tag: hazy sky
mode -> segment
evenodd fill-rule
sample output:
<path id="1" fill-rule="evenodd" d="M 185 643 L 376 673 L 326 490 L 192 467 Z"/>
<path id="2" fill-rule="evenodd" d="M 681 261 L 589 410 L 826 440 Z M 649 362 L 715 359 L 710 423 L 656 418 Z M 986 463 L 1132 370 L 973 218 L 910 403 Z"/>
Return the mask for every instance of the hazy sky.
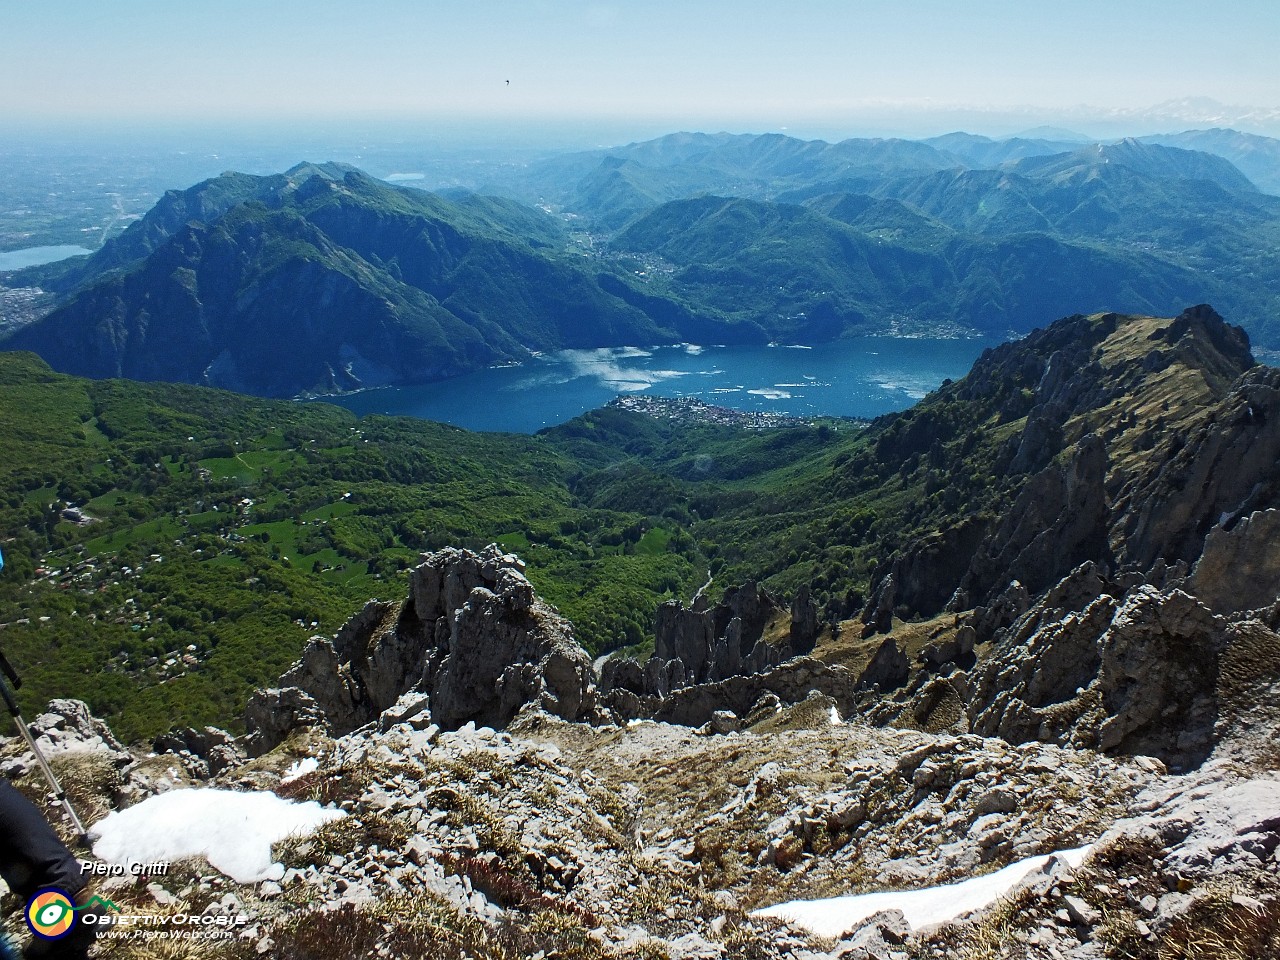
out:
<path id="1" fill-rule="evenodd" d="M 414 116 L 457 116 L 480 119 L 629 118 L 727 127 L 784 126 L 847 116 L 954 106 L 1000 109 L 1028 105 L 1057 109 L 1088 103 L 1105 109 L 1143 107 L 1176 98 L 1202 95 L 1229 104 L 1280 107 L 1280 2 L 1243 0 L 1212 4 L 1197 0 L 825 0 L 770 3 L 751 0 L 653 0 L 621 3 L 578 0 L 394 0 L 373 4 L 311 0 L 48 0 L 44 2 L 6 0 L 0 7 L 0 117 L 206 119 Z"/>

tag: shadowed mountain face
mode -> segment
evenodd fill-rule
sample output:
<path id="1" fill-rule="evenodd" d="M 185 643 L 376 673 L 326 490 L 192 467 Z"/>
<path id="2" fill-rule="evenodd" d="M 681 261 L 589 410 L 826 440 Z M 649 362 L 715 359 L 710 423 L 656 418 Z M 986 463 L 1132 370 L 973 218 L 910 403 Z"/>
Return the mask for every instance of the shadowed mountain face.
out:
<path id="1" fill-rule="evenodd" d="M 668 343 L 815 343 L 864 334 L 1023 334 L 1066 313 L 1116 310 L 1170 316 L 1188 302 L 1215 302 L 1265 347 L 1280 343 L 1280 293 L 1269 280 L 1280 272 L 1280 199 L 1261 193 L 1228 160 L 1206 153 L 1133 140 L 1066 149 L 1050 141 L 1007 142 L 1001 147 L 957 134 L 929 144 L 895 140 L 801 141 L 785 137 L 689 134 L 536 164 L 504 187 L 508 194 L 563 208 L 559 217 L 509 199 L 463 194 L 448 198 L 385 184 L 343 164 L 302 164 L 283 174 L 261 177 L 230 173 L 165 197 L 148 215 L 87 260 L 33 269 L 24 276 L 56 295 L 53 312 L 8 337 L 5 349 L 33 349 L 59 370 L 90 376 L 193 382 L 275 397 L 438 380 L 546 350 Z"/>
<path id="2" fill-rule="evenodd" d="M 1205 134 L 1085 145 L 1050 140 L 994 140 L 958 133 L 919 143 L 889 140 L 852 140 L 831 144 L 782 137 L 679 134 L 598 153 L 572 155 L 533 167 L 492 188 L 515 197 L 558 205 L 606 235 L 618 256 L 659 257 L 675 267 L 664 290 L 742 318 L 779 326 L 780 335 L 817 338 L 905 319 L 984 330 L 1025 332 L 1073 310 L 1109 310 L 1174 314 L 1187 302 L 1213 302 L 1232 315 L 1264 347 L 1280 341 L 1280 303 L 1267 279 L 1280 269 L 1275 253 L 1280 235 L 1280 199 L 1263 193 L 1231 161 L 1246 163 L 1259 184 L 1275 182 L 1280 142 Z M 848 227 L 797 214 L 793 203 Z"/>
<path id="3" fill-rule="evenodd" d="M 556 220 L 508 201 L 467 198 L 456 204 L 426 193 L 395 189 L 346 167 L 302 165 L 284 175 L 265 178 L 228 174 L 181 193 L 170 192 L 149 215 L 86 262 L 72 266 L 49 283 L 67 298 L 50 316 L 11 339 L 5 346 L 35 350 L 57 368 L 82 375 L 205 383 L 268 396 L 437 379 L 541 350 L 682 339 L 693 317 L 669 304 L 660 321 L 603 287 L 596 269 L 562 255 L 563 239 Z"/>

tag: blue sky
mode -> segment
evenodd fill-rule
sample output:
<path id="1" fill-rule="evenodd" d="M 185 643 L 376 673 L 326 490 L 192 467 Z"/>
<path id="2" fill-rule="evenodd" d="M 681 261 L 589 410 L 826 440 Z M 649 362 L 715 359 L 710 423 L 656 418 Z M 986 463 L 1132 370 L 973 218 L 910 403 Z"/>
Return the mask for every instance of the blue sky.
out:
<path id="1" fill-rule="evenodd" d="M 1106 109 L 1143 107 L 1175 98 L 1203 95 L 1228 104 L 1280 107 L 1280 4 L 1267 0 L 1211 4 L 1181 0 L 963 0 L 863 0 L 777 3 L 697 0 L 614 3 L 567 0 L 405 0 L 359 5 L 321 0 L 191 0 L 181 3 L 146 0 L 9 1 L 0 14 L 0 117 L 220 120 L 453 116 L 472 119 L 619 118 L 732 128 L 800 126 L 834 118 L 970 108 L 995 112 L 1030 105 L 1053 112 L 1084 104 Z"/>

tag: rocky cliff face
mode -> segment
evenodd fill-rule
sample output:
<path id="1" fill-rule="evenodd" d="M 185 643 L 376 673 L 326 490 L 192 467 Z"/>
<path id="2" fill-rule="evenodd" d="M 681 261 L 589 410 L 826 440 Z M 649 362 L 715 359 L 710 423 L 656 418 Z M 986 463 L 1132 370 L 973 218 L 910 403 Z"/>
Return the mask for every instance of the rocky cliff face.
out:
<path id="1" fill-rule="evenodd" d="M 1268 699 L 1279 679 L 1280 642 L 1273 613 L 1280 595 L 1280 551 L 1275 547 L 1280 498 L 1274 466 L 1280 456 L 1276 370 L 1254 366 L 1244 336 L 1203 306 L 1170 320 L 1108 316 L 1069 319 L 1020 343 L 993 351 L 952 391 L 1009 436 L 996 462 L 1011 472 L 1013 497 L 993 515 L 971 517 L 904 547 L 878 570 L 862 618 L 843 627 L 862 633 L 861 646 L 842 640 L 814 651 L 830 664 L 844 664 L 862 679 L 891 665 L 874 693 L 863 690 L 840 706 L 873 722 L 993 736 L 1015 743 L 1038 741 L 1117 754 L 1157 756 L 1176 769 L 1193 770 L 1248 726 L 1253 711 L 1270 718 Z M 935 415 L 926 411 L 890 438 L 910 450 L 927 446 Z M 1270 754 L 1247 734 L 1250 756 Z"/>
<path id="2" fill-rule="evenodd" d="M 1112 537 L 1119 557 L 1143 569 L 1158 560 L 1194 562 L 1203 550 L 1206 538 L 1215 526 L 1229 528 L 1237 519 L 1259 509 L 1275 506 L 1280 497 L 1280 478 L 1274 468 L 1280 453 L 1280 370 L 1258 367 L 1239 378 L 1228 392 L 1183 431 L 1167 436 L 1115 499 L 1112 509 Z"/>
<path id="3" fill-rule="evenodd" d="M 1038 594 L 1086 561 L 1147 571 L 1158 561 L 1195 563 L 1211 528 L 1280 501 L 1272 467 L 1280 451 L 1277 371 L 1255 366 L 1244 333 L 1201 305 L 1168 320 L 1110 315 L 1070 318 L 983 356 L 967 378 L 949 388 L 954 401 L 967 404 L 975 417 L 1014 428 L 991 467 L 1014 480 L 1010 500 L 992 517 L 968 517 L 919 543 L 906 544 L 875 573 L 863 622 L 882 632 L 888 625 L 884 613 L 900 607 L 914 617 L 986 606 L 1014 579 Z M 889 455 L 928 447 L 928 418 L 923 416 L 897 435 Z M 892 600 L 887 601 L 883 584 L 893 577 Z"/>
<path id="4" fill-rule="evenodd" d="M 419 713 L 450 730 L 470 721 L 502 726 L 529 702 L 567 720 L 588 717 L 594 707 L 590 660 L 573 638 L 571 625 L 535 595 L 519 560 L 491 545 L 481 554 L 451 548 L 426 556 L 412 574 L 408 598 L 397 603 L 371 602 L 341 629 L 333 641 L 314 637 L 297 663 L 282 677 L 280 687 L 258 692 L 247 706 L 246 724 L 253 753 L 268 751 L 298 726 L 319 726 L 342 734 L 378 718 L 408 693 Z"/>
<path id="5" fill-rule="evenodd" d="M 1280 511 L 1274 508 L 1254 512 L 1211 528 L 1205 539 L 1203 550 L 1187 582 L 1187 587 L 1213 609 L 1232 614 L 1269 606 L 1277 600 L 1277 586 L 1280 582 L 1280 552 L 1274 548 L 1280 541 Z"/>
<path id="6" fill-rule="evenodd" d="M 657 715 L 696 725 L 709 721 L 715 711 L 745 713 L 760 695 L 782 684 L 792 702 L 803 698 L 808 689 L 792 680 L 783 679 L 776 668 L 786 660 L 812 650 L 818 631 L 817 610 L 806 587 L 798 592 L 788 610 L 754 582 L 727 589 L 721 601 L 712 607 L 701 594 L 687 609 L 680 601 L 669 601 L 657 609 L 654 654 L 643 664 L 629 658 L 611 658 L 604 664 L 600 682 L 601 699 L 620 719 Z M 733 704 L 721 701 L 726 695 Z"/>
<path id="7" fill-rule="evenodd" d="M 1015 743 L 1034 739 L 1132 754 L 1153 754 L 1184 768 L 1200 763 L 1213 746 L 1218 659 L 1226 643 L 1226 623 L 1183 591 L 1162 592 L 1144 584 L 1120 598 L 1103 592 L 1080 609 L 1053 616 L 1041 605 L 1028 612 L 973 675 L 969 709 L 971 729 L 980 734 L 998 736 Z"/>
<path id="8" fill-rule="evenodd" d="M 1105 480 L 1107 471 L 1107 452 L 1099 436 L 1090 433 L 1065 453 L 1063 462 L 1048 467 L 1031 477 L 993 532 L 980 544 L 948 605 L 953 609 L 969 609 L 974 601 L 985 602 L 1014 579 L 1036 594 L 1046 589 L 1080 563 L 1090 560 L 1107 561 Z"/>

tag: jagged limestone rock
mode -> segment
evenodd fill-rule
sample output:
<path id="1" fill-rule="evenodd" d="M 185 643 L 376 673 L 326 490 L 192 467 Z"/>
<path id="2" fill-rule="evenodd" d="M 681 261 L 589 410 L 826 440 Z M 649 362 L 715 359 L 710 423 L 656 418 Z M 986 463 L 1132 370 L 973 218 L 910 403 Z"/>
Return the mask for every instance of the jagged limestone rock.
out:
<path id="1" fill-rule="evenodd" d="M 1037 606 L 1024 617 L 1033 626 L 1028 636 L 1016 625 L 993 656 L 975 672 L 969 713 L 973 732 L 1017 742 L 1036 739 L 1104 750 L 1154 755 L 1183 766 L 1200 762 L 1211 749 L 1218 656 L 1225 646 L 1225 623 L 1187 593 L 1176 590 L 1166 593 L 1142 585 L 1120 600 L 1104 592 L 1080 610 L 1053 617 Z"/>
<path id="2" fill-rule="evenodd" d="M 1105 489 L 1108 461 L 1106 445 L 1097 434 L 1090 434 L 1078 442 L 1062 465 L 1051 465 L 1027 482 L 1010 509 L 977 552 L 960 587 L 974 601 L 984 603 L 997 590 L 1016 578 L 1033 594 L 1046 589 L 1082 562 L 1107 556 L 1107 499 Z"/>
<path id="3" fill-rule="evenodd" d="M 252 756 L 260 756 L 281 743 L 295 730 L 310 727 L 324 728 L 327 724 L 326 716 L 313 697 L 297 687 L 258 689 L 250 698 L 245 709 L 245 749 Z"/>
<path id="4" fill-rule="evenodd" d="M 891 629 L 893 613 L 896 600 L 896 577 L 890 572 L 879 583 L 868 601 L 861 618 L 864 625 L 861 633 L 864 638 L 880 633 L 885 633 Z"/>
<path id="5" fill-rule="evenodd" d="M 1228 614 L 1270 606 L 1280 595 L 1280 510 L 1268 509 L 1254 512 L 1229 527 L 1219 524 L 1211 529 L 1205 541 L 1203 551 L 1187 582 L 1188 589 L 1215 611 Z"/>
<path id="6" fill-rule="evenodd" d="M 952 596 L 968 570 L 973 556 L 990 531 L 990 522 L 983 517 L 971 516 L 940 531 L 913 541 L 878 568 L 871 578 L 871 599 L 863 614 L 863 623 L 876 628 L 871 632 L 886 632 L 891 622 L 887 619 L 897 607 L 903 607 L 909 616 L 929 616 L 942 610 Z M 891 578 L 892 589 L 886 585 Z"/>
<path id="7" fill-rule="evenodd" d="M 875 687 L 882 691 L 894 689 L 905 683 L 910 673 L 910 661 L 892 637 L 887 637 L 874 654 L 870 662 L 858 678 L 858 687 Z"/>
<path id="8" fill-rule="evenodd" d="M 817 607 L 812 598 L 808 584 L 802 584 L 791 606 L 791 622 L 789 634 L 792 651 L 800 656 L 812 651 L 819 632 L 818 615 Z"/>
<path id="9" fill-rule="evenodd" d="M 1164 456 L 1151 457 L 1143 470 L 1115 501 L 1111 536 L 1118 557 L 1145 570 L 1160 558 L 1171 564 L 1182 559 L 1192 564 L 1199 556 L 1213 527 L 1280 502 L 1280 475 L 1274 467 L 1280 456 L 1280 370 L 1258 366 L 1241 377 L 1227 396 L 1217 403 L 1189 434 L 1171 437 Z"/>
<path id="10" fill-rule="evenodd" d="M 595 709 L 590 658 L 573 639 L 571 625 L 535 595 L 517 558 L 492 545 L 480 553 L 450 548 L 426 556 L 411 575 L 408 598 L 398 603 L 371 601 L 330 640 L 314 637 L 297 663 L 282 677 L 280 691 L 259 691 L 245 717 L 255 752 L 269 749 L 295 726 L 321 721 L 339 735 L 374 720 L 412 689 L 428 694 L 432 720 L 447 729 L 472 721 L 501 727 L 529 702 L 566 719 L 579 719 Z"/>
<path id="11" fill-rule="evenodd" d="M 852 710 L 857 685 L 856 678 L 847 669 L 805 657 L 797 657 L 763 673 L 734 676 L 718 682 L 686 686 L 673 691 L 661 700 L 654 715 L 654 720 L 694 727 L 710 722 L 717 711 L 728 710 L 742 718 L 751 715 L 762 698 L 772 693 L 780 703 L 802 703 L 813 693 L 820 693 L 832 699 L 842 716 Z"/>
<path id="12" fill-rule="evenodd" d="M 55 750 L 62 749 L 104 749 L 117 753 L 123 752 L 125 748 L 116 738 L 105 722 L 93 716 L 87 704 L 80 700 L 60 698 L 50 701 L 45 711 L 30 722 L 30 731 L 38 742 L 42 739 Z"/>
<path id="13" fill-rule="evenodd" d="M 643 698 L 664 698 L 684 687 L 711 684 L 739 676 L 758 674 L 772 669 L 792 655 L 811 650 L 817 634 L 817 611 L 806 589 L 802 589 L 789 610 L 790 628 L 786 640 L 770 642 L 763 637 L 767 626 L 787 616 L 789 612 L 753 581 L 726 591 L 721 602 L 712 607 L 701 594 L 688 608 L 675 599 L 657 608 L 654 655 L 642 665 L 627 658 L 611 658 L 601 671 L 600 692 L 609 695 L 618 690 Z M 625 696 L 618 705 L 633 703 Z"/>
<path id="14" fill-rule="evenodd" d="M 171 753 L 188 756 L 197 763 L 187 765 L 188 770 L 203 764 L 204 776 L 215 776 L 241 762 L 243 756 L 230 733 L 217 727 L 207 726 L 202 729 L 185 728 L 157 736 L 152 743 L 156 753 Z"/>
<path id="15" fill-rule="evenodd" d="M 973 627 L 967 624 L 958 628 L 947 640 L 927 644 L 919 653 L 919 660 L 928 666 L 935 669 L 949 663 L 969 661 L 972 657 L 974 644 L 977 634 Z"/>

